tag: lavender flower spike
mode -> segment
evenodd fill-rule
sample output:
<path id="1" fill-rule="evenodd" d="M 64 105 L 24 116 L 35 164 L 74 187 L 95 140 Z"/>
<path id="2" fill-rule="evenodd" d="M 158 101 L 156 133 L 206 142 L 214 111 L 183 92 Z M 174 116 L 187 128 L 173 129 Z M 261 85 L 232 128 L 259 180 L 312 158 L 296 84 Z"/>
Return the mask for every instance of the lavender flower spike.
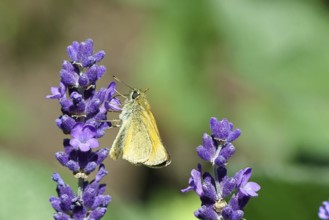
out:
<path id="1" fill-rule="evenodd" d="M 239 137 L 241 133 L 239 129 L 234 129 L 233 124 L 226 119 L 219 121 L 215 118 L 211 118 L 210 123 L 211 135 L 205 134 L 203 136 L 203 144 L 197 147 L 197 152 L 200 158 L 210 163 L 213 167 L 213 175 L 207 172 L 202 173 L 202 168 L 200 164 L 198 166 L 198 170 L 193 169 L 189 181 L 189 186 L 181 191 L 185 193 L 192 190 L 200 197 L 201 203 L 201 207 L 193 213 L 196 218 L 206 220 L 242 220 L 244 215 L 244 209 L 250 198 L 258 196 L 258 191 L 260 190 L 260 186 L 254 182 L 249 182 L 251 175 L 252 168 L 246 168 L 239 171 L 232 177 L 227 176 L 227 171 L 226 166 L 228 159 L 235 153 L 235 148 L 232 142 Z"/>
<path id="2" fill-rule="evenodd" d="M 120 111 L 120 101 L 114 97 L 116 84 L 113 82 L 106 88 L 102 88 L 96 91 L 96 83 L 106 71 L 105 67 L 96 64 L 103 59 L 105 55 L 105 51 L 93 52 L 93 42 L 90 38 L 85 41 L 80 43 L 74 41 L 66 50 L 71 61 L 64 61 L 60 72 L 60 83 L 59 87 L 51 87 L 51 94 L 45 97 L 49 99 L 57 99 L 61 107 L 62 114 L 56 121 L 57 126 L 66 134 L 71 136 L 63 141 L 64 150 L 56 153 L 55 155 L 60 164 L 69 169 L 78 180 L 78 191 L 75 193 L 69 185 L 65 183 L 58 173 L 54 173 L 52 178 L 57 184 L 57 197 L 52 196 L 49 201 L 56 212 L 53 219 L 60 220 L 71 220 L 75 219 L 80 220 L 84 219 L 97 220 L 102 218 L 107 211 L 107 207 L 111 200 L 110 195 L 104 195 L 106 186 L 100 183 L 101 179 L 108 173 L 102 163 L 109 154 L 109 148 L 104 148 L 96 149 L 100 146 L 98 139 L 104 135 L 104 131 L 112 125 L 107 122 L 107 114 L 109 110 L 114 111 Z M 87 180 L 90 173 L 99 168 L 94 180 Z"/>

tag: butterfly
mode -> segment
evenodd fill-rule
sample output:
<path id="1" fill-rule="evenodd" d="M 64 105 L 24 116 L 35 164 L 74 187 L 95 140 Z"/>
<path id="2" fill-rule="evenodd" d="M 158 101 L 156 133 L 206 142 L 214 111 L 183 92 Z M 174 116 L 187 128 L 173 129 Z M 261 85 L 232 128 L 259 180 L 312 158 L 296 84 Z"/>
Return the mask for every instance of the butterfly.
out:
<path id="1" fill-rule="evenodd" d="M 136 165 L 144 165 L 153 168 L 159 168 L 167 166 L 171 163 L 171 158 L 165 147 L 163 146 L 155 120 L 150 108 L 150 105 L 146 97 L 145 91 L 132 88 L 128 98 L 125 102 L 120 115 L 119 118 L 122 122 L 118 133 L 113 143 L 110 153 L 111 158 L 114 159 L 122 158 Z"/>

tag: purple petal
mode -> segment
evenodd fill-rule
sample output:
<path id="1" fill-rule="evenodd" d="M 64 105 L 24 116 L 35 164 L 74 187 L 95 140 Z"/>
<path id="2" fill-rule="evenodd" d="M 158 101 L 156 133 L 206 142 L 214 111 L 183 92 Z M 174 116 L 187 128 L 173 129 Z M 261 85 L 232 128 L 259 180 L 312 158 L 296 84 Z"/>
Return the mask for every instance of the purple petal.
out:
<path id="1" fill-rule="evenodd" d="M 78 84 L 82 87 L 86 87 L 91 84 L 90 83 L 88 76 L 87 77 L 84 73 L 84 75 L 80 76 L 78 80 Z"/>
<path id="2" fill-rule="evenodd" d="M 245 183 L 246 185 L 251 176 L 252 169 L 248 167 L 248 168 L 243 169 L 238 172 L 234 177 L 237 179 L 237 183 L 239 187 L 241 187 L 245 185 Z"/>
<path id="3" fill-rule="evenodd" d="M 86 58 L 83 60 L 82 66 L 85 67 L 90 67 L 96 63 L 96 61 L 94 57 L 90 56 Z"/>
<path id="4" fill-rule="evenodd" d="M 94 54 L 93 56 L 95 59 L 96 63 L 101 61 L 105 56 L 106 55 L 105 51 L 101 50 L 103 51 L 100 51 Z"/>
<path id="5" fill-rule="evenodd" d="M 201 180 L 202 168 L 200 164 L 198 164 L 198 170 L 193 169 L 191 172 L 191 177 L 189 179 L 189 186 L 186 188 L 181 190 L 181 192 L 185 193 L 189 191 L 194 190 L 197 194 L 197 195 L 201 196 L 202 192 L 202 185 Z"/>
<path id="6" fill-rule="evenodd" d="M 218 138 L 221 139 L 225 140 L 227 137 L 229 133 L 229 124 L 227 120 L 225 119 L 221 120 L 223 121 L 218 121 L 217 118 L 213 117 L 210 120 L 210 127 L 213 135 Z"/>
<path id="7" fill-rule="evenodd" d="M 90 101 L 86 109 L 86 113 L 89 115 L 90 114 L 95 114 L 99 112 L 99 108 L 102 103 L 101 100 L 100 100 L 96 98 L 94 98 L 94 99 Z"/>
<path id="8" fill-rule="evenodd" d="M 241 220 L 243 218 L 244 214 L 245 213 L 241 210 L 236 210 L 231 208 L 233 207 L 227 206 L 222 210 L 222 217 L 223 215 L 224 219 L 235 220 Z"/>
<path id="9" fill-rule="evenodd" d="M 204 134 L 203 137 L 203 145 L 199 146 L 196 150 L 200 158 L 206 161 L 212 161 L 216 153 L 216 148 L 214 145 L 212 137 L 207 134 Z"/>
<path id="10" fill-rule="evenodd" d="M 241 133 L 240 129 L 237 129 L 231 132 L 230 133 L 227 138 L 227 142 L 232 142 L 236 139 L 241 135 Z"/>
<path id="11" fill-rule="evenodd" d="M 101 67 L 100 65 L 97 69 L 97 79 L 100 79 L 106 71 L 106 67 L 101 65 Z M 97 60 L 96 58 L 96 61 L 97 62 L 100 62 L 98 61 Z"/>
<path id="12" fill-rule="evenodd" d="M 61 95 L 62 93 L 62 98 L 64 96 L 66 92 L 66 88 L 64 84 L 61 82 L 60 83 L 60 87 L 59 85 L 60 90 L 59 88 Z"/>
<path id="13" fill-rule="evenodd" d="M 75 69 L 71 62 L 69 62 L 65 60 L 62 65 L 62 69 L 69 71 L 69 72 L 74 71 L 75 71 Z"/>
<path id="14" fill-rule="evenodd" d="M 233 215 L 233 211 L 234 211 L 231 206 L 227 206 L 223 208 L 222 213 L 221 213 L 224 218 L 225 219 L 229 219 L 231 220 Z"/>
<path id="15" fill-rule="evenodd" d="M 67 53 L 71 60 L 73 61 L 77 61 L 77 55 L 79 44 L 77 41 L 75 41 L 71 44 L 73 45 L 68 46 L 67 49 Z"/>
<path id="16" fill-rule="evenodd" d="M 108 122 L 103 122 L 105 123 L 100 123 L 100 124 L 97 128 L 97 132 L 95 138 L 99 138 L 105 135 L 105 131 L 110 127 Z"/>
<path id="17" fill-rule="evenodd" d="M 71 93 L 70 97 L 72 100 L 74 104 L 81 102 L 83 99 L 82 95 L 75 91 Z"/>
<path id="18" fill-rule="evenodd" d="M 108 205 L 111 201 L 111 197 L 108 195 L 100 195 L 96 197 L 94 203 L 92 207 L 92 209 L 97 209 L 99 207 L 107 207 Z"/>
<path id="19" fill-rule="evenodd" d="M 60 117 L 61 118 L 56 119 L 56 123 L 59 128 L 63 130 L 64 134 L 69 134 L 76 123 L 74 119 L 67 115 L 64 115 Z"/>
<path id="20" fill-rule="evenodd" d="M 51 196 L 49 200 L 49 201 L 54 209 L 58 212 L 62 212 L 61 205 L 60 207 L 61 203 L 61 202 L 59 198 L 52 196 Z"/>
<path id="21" fill-rule="evenodd" d="M 59 174 L 55 172 L 54 174 L 53 172 L 52 179 L 52 180 L 56 182 L 57 184 L 61 186 L 65 186 L 65 184 L 63 180 Z"/>
<path id="22" fill-rule="evenodd" d="M 227 162 L 227 161 L 235 152 L 235 147 L 230 143 L 228 143 L 224 145 L 220 151 L 219 155 L 217 157 L 214 162 L 215 162 L 216 165 L 220 166 L 224 166 Z"/>
<path id="23" fill-rule="evenodd" d="M 100 182 L 101 179 L 106 175 L 107 175 L 108 171 L 106 170 L 105 169 L 104 165 L 101 165 L 96 175 L 95 180 L 96 182 Z"/>
<path id="24" fill-rule="evenodd" d="M 198 219 L 211 220 L 218 220 L 219 218 L 219 217 L 212 207 L 210 206 L 206 206 L 204 205 L 196 211 L 194 213 L 195 217 L 200 218 Z"/>
<path id="25" fill-rule="evenodd" d="M 227 160 L 234 154 L 236 149 L 235 148 L 233 144 L 229 143 L 225 144 L 222 148 L 220 152 L 220 155 L 224 157 Z"/>
<path id="26" fill-rule="evenodd" d="M 82 130 L 84 138 L 84 139 L 89 140 L 87 139 L 92 139 L 94 136 L 95 138 L 96 130 L 93 126 L 89 125 L 85 125 Z M 94 142 L 94 140 L 91 141 Z M 94 144 L 93 142 L 92 144 Z M 97 143 L 98 145 L 98 142 Z"/>
<path id="27" fill-rule="evenodd" d="M 68 194 L 61 194 L 60 196 L 61 206 L 64 212 L 70 211 L 71 207 L 71 203 L 72 199 Z"/>
<path id="28" fill-rule="evenodd" d="M 62 111 L 66 113 L 70 113 L 70 109 L 73 105 L 73 104 L 72 100 L 66 98 L 62 98 L 61 100 L 60 98 L 60 104 L 62 108 Z"/>
<path id="29" fill-rule="evenodd" d="M 76 149 L 79 149 L 81 147 L 82 143 L 77 139 L 71 139 L 70 141 L 70 145 Z M 89 145 L 88 148 L 86 151 L 90 150 L 89 149 Z"/>
<path id="30" fill-rule="evenodd" d="M 85 72 L 86 78 L 87 76 L 91 84 L 94 84 L 98 78 L 97 73 L 97 66 L 94 65 Z"/>
<path id="31" fill-rule="evenodd" d="M 91 212 L 89 216 L 89 219 L 93 219 L 98 220 L 102 218 L 105 214 L 107 210 L 107 208 L 97 208 Z"/>
<path id="32" fill-rule="evenodd" d="M 322 206 L 320 206 L 318 214 L 319 218 L 323 220 L 328 220 L 329 218 L 329 203 L 328 201 L 324 201 L 322 204 Z"/>
<path id="33" fill-rule="evenodd" d="M 55 214 L 54 215 L 54 219 L 57 220 L 70 220 L 70 216 L 64 213 L 60 212 Z"/>
<path id="34" fill-rule="evenodd" d="M 63 202 L 63 199 L 68 200 L 67 208 L 66 208 L 67 210 L 70 209 L 70 203 L 72 198 L 73 200 L 74 194 L 74 193 L 72 189 L 69 185 L 62 186 L 58 185 L 57 188 L 58 195 L 59 195 L 62 202 Z"/>
<path id="35" fill-rule="evenodd" d="M 69 156 L 64 152 L 57 152 L 55 155 L 56 159 L 60 162 L 61 165 L 66 166 L 66 165 L 69 160 Z"/>
<path id="36" fill-rule="evenodd" d="M 79 138 L 82 132 L 83 128 L 83 123 L 76 123 L 72 130 L 71 131 L 71 136 L 75 138 Z"/>
<path id="37" fill-rule="evenodd" d="M 91 207 L 93 205 L 95 197 L 96 197 L 97 193 L 96 189 L 93 188 L 89 186 L 84 190 L 83 194 L 83 198 L 84 204 L 86 207 Z"/>
<path id="38" fill-rule="evenodd" d="M 221 185 L 222 187 L 222 193 L 221 193 L 223 198 L 225 198 L 231 194 L 236 188 L 236 179 L 234 178 L 230 178 L 226 176 L 222 179 Z"/>
<path id="39" fill-rule="evenodd" d="M 79 148 L 82 152 L 86 152 L 90 150 L 90 145 L 87 143 L 80 143 Z"/>
<path id="40" fill-rule="evenodd" d="M 240 187 L 241 192 L 252 197 L 254 197 L 258 196 L 257 191 L 259 191 L 261 187 L 256 183 L 254 182 L 250 182 L 246 183 L 241 189 Z"/>
<path id="41" fill-rule="evenodd" d="M 105 100 L 106 95 L 107 91 L 105 88 L 101 88 L 94 96 L 95 99 L 98 99 L 102 102 L 106 101 Z"/>
<path id="42" fill-rule="evenodd" d="M 202 196 L 203 202 L 204 200 L 205 199 L 211 203 L 214 204 L 218 198 L 215 186 L 213 184 L 211 179 L 210 178 L 206 178 L 208 179 L 205 179 L 203 184 L 202 187 L 203 192 Z"/>
<path id="43" fill-rule="evenodd" d="M 78 172 L 80 169 L 79 163 L 73 160 L 69 160 L 66 164 L 65 166 L 70 170 L 73 172 Z"/>
<path id="44" fill-rule="evenodd" d="M 79 75 L 72 71 L 68 71 L 63 69 L 60 71 L 61 81 L 65 86 L 76 86 L 74 87 L 78 86 L 78 83 Z"/>
<path id="45" fill-rule="evenodd" d="M 86 57 L 91 56 L 93 53 L 93 48 L 94 44 L 92 39 L 86 39 L 84 43 L 85 43 L 84 47 L 82 48 L 84 49 L 83 53 L 84 53 Z"/>
<path id="46" fill-rule="evenodd" d="M 95 152 L 97 155 L 98 160 L 97 158 L 97 164 L 100 164 L 101 163 L 108 157 L 109 153 L 109 149 L 107 148 L 103 148 Z"/>
<path id="47" fill-rule="evenodd" d="M 84 100 L 82 100 L 82 101 L 76 104 L 75 107 L 74 112 L 77 114 L 84 114 L 86 108 L 86 104 Z"/>
<path id="48" fill-rule="evenodd" d="M 106 111 L 111 111 L 109 110 L 115 111 L 119 111 L 123 110 L 121 108 L 121 104 L 119 99 L 117 98 L 113 98 L 109 101 L 111 102 L 105 102 L 105 105 L 104 103 Z"/>
<path id="49" fill-rule="evenodd" d="M 212 153 L 211 155 L 210 152 L 203 146 L 201 145 L 196 148 L 196 149 L 198 156 L 202 159 L 206 161 L 211 161 L 212 157 Z"/>
<path id="50" fill-rule="evenodd" d="M 181 189 L 181 192 L 186 193 L 195 189 L 191 186 L 189 186 L 183 189 Z"/>
<path id="51" fill-rule="evenodd" d="M 107 195 L 100 195 L 96 197 L 95 200 L 94 205 L 93 203 L 92 209 L 94 209 L 98 207 L 107 207 L 109 203 L 110 203 L 112 199 L 111 196 Z"/>
<path id="52" fill-rule="evenodd" d="M 201 166 L 199 163 L 198 168 L 198 170 L 193 169 L 191 172 L 191 176 L 193 181 L 194 187 L 194 189 L 197 194 L 197 195 L 201 196 L 202 192 L 201 176 L 202 172 L 201 170 Z"/>
<path id="53" fill-rule="evenodd" d="M 116 90 L 116 84 L 115 82 L 111 82 L 107 88 L 108 93 L 107 100 L 110 100 L 113 95 L 115 94 Z"/>
<path id="54" fill-rule="evenodd" d="M 100 195 L 105 193 L 106 189 L 106 184 L 99 184 L 98 190 L 98 194 Z"/>
<path id="55" fill-rule="evenodd" d="M 51 87 L 51 95 L 47 95 L 46 98 L 51 99 L 60 99 L 62 96 L 60 88 L 56 87 Z"/>
<path id="56" fill-rule="evenodd" d="M 94 171 L 97 167 L 97 163 L 93 161 L 88 163 L 87 164 L 84 168 L 83 170 L 88 174 Z"/>
<path id="57" fill-rule="evenodd" d="M 224 156 L 219 155 L 214 161 L 214 163 L 218 166 L 225 166 L 225 165 L 227 162 L 226 158 L 222 157 Z"/>
<path id="58" fill-rule="evenodd" d="M 85 63 L 88 57 L 92 55 L 93 51 L 93 41 L 90 39 L 88 39 L 83 42 L 82 41 L 79 45 L 77 57 L 77 60 L 81 62 L 81 63 Z"/>
<path id="59" fill-rule="evenodd" d="M 242 210 L 237 210 L 233 212 L 232 216 L 232 220 L 239 220 L 243 219 L 244 213 Z"/>

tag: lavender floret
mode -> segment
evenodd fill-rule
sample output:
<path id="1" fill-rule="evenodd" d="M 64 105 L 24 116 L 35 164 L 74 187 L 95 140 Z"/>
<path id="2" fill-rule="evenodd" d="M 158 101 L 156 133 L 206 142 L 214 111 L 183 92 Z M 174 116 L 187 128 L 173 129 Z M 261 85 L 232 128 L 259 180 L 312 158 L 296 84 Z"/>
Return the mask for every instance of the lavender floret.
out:
<path id="1" fill-rule="evenodd" d="M 318 214 L 318 217 L 322 220 L 329 220 L 329 201 L 324 201 L 322 204 L 322 206 L 320 206 Z"/>

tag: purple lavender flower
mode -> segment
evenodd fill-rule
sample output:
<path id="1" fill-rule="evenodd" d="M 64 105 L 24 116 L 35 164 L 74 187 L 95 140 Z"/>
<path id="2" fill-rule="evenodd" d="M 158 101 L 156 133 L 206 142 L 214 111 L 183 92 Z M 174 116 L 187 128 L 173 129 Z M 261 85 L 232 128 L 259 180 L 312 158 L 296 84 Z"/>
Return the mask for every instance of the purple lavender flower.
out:
<path id="1" fill-rule="evenodd" d="M 120 111 L 120 101 L 114 97 L 116 84 L 112 81 L 107 88 L 102 88 L 96 91 L 96 83 L 102 76 L 106 70 L 104 66 L 98 66 L 97 63 L 103 59 L 105 55 L 105 51 L 93 52 L 93 42 L 90 38 L 85 41 L 80 43 L 74 41 L 66 50 L 71 61 L 64 61 L 60 73 L 60 83 L 59 87 L 51 87 L 51 95 L 46 96 L 46 98 L 58 100 L 61 107 L 62 114 L 56 121 L 57 126 L 66 134 L 72 136 L 63 140 L 64 150 L 56 153 L 56 158 L 63 166 L 67 167 L 78 180 L 78 192 L 74 193 L 70 186 L 64 183 L 59 174 L 55 173 L 52 178 L 57 184 L 57 191 L 58 197 L 52 196 L 49 201 L 57 213 L 53 217 L 58 220 L 85 219 L 91 219 L 95 220 L 100 219 L 105 215 L 109 203 L 112 198 L 108 195 L 104 195 L 105 191 L 105 185 L 99 182 L 107 173 L 102 163 L 109 154 L 109 148 L 102 148 L 92 151 L 99 147 L 98 139 L 105 134 L 105 130 L 112 125 L 106 120 L 108 111 Z M 87 181 L 88 175 L 99 167 L 99 169 L 94 180 Z"/>
<path id="2" fill-rule="evenodd" d="M 71 136 L 74 138 L 70 140 L 70 145 L 76 148 L 76 149 L 80 149 L 83 153 L 84 152 L 88 151 L 93 148 L 97 148 L 99 145 L 98 139 L 94 138 L 96 135 L 96 130 L 93 126 L 89 125 L 85 125 L 82 123 L 77 123 L 73 128 L 71 131 Z"/>
<path id="3" fill-rule="evenodd" d="M 321 205 L 319 209 L 318 215 L 321 220 L 328 220 L 329 218 L 329 201 L 325 201 L 322 203 L 322 207 Z"/>
<path id="4" fill-rule="evenodd" d="M 49 200 L 52 206 L 57 212 L 54 216 L 55 220 L 60 220 L 65 219 L 69 220 L 74 219 L 101 219 L 105 214 L 107 207 L 111 200 L 111 197 L 108 195 L 103 195 L 105 191 L 105 185 L 98 183 L 107 173 L 102 165 L 96 175 L 96 179 L 90 182 L 84 181 L 82 185 L 82 196 L 75 194 L 70 186 L 66 184 L 58 173 L 54 173 L 52 178 L 57 184 L 57 191 L 58 197 L 52 196 Z"/>
<path id="5" fill-rule="evenodd" d="M 210 123 L 211 135 L 205 134 L 203 136 L 203 145 L 196 148 L 197 152 L 201 159 L 211 163 L 214 170 L 214 177 L 208 172 L 202 172 L 202 168 L 200 164 L 198 166 L 198 170 L 193 169 L 189 181 L 189 186 L 181 191 L 185 193 L 192 190 L 200 197 L 201 203 L 201 207 L 193 213 L 198 219 L 211 220 L 242 220 L 244 215 L 244 209 L 250 198 L 258 196 L 257 192 L 260 190 L 260 186 L 254 182 L 248 182 L 251 176 L 251 168 L 246 168 L 239 171 L 232 177 L 228 177 L 226 166 L 228 159 L 235 153 L 235 148 L 232 143 L 236 139 L 240 136 L 240 129 L 233 129 L 233 124 L 226 119 L 219 121 L 215 118 L 211 118 Z"/>
<path id="6" fill-rule="evenodd" d="M 64 96 L 65 96 L 66 89 L 63 83 L 60 83 L 60 87 L 51 87 L 51 91 L 52 95 L 45 96 L 47 97 L 45 98 L 54 99 L 59 99 L 63 97 Z"/>
<path id="7" fill-rule="evenodd" d="M 210 127 L 213 135 L 204 134 L 203 139 L 203 145 L 197 147 L 197 152 L 200 158 L 218 166 L 224 166 L 228 159 L 233 155 L 235 151 L 235 147 L 230 143 L 239 137 L 241 133 L 239 129 L 233 130 L 233 124 L 226 119 L 219 121 L 215 118 L 211 118 L 210 123 Z"/>

